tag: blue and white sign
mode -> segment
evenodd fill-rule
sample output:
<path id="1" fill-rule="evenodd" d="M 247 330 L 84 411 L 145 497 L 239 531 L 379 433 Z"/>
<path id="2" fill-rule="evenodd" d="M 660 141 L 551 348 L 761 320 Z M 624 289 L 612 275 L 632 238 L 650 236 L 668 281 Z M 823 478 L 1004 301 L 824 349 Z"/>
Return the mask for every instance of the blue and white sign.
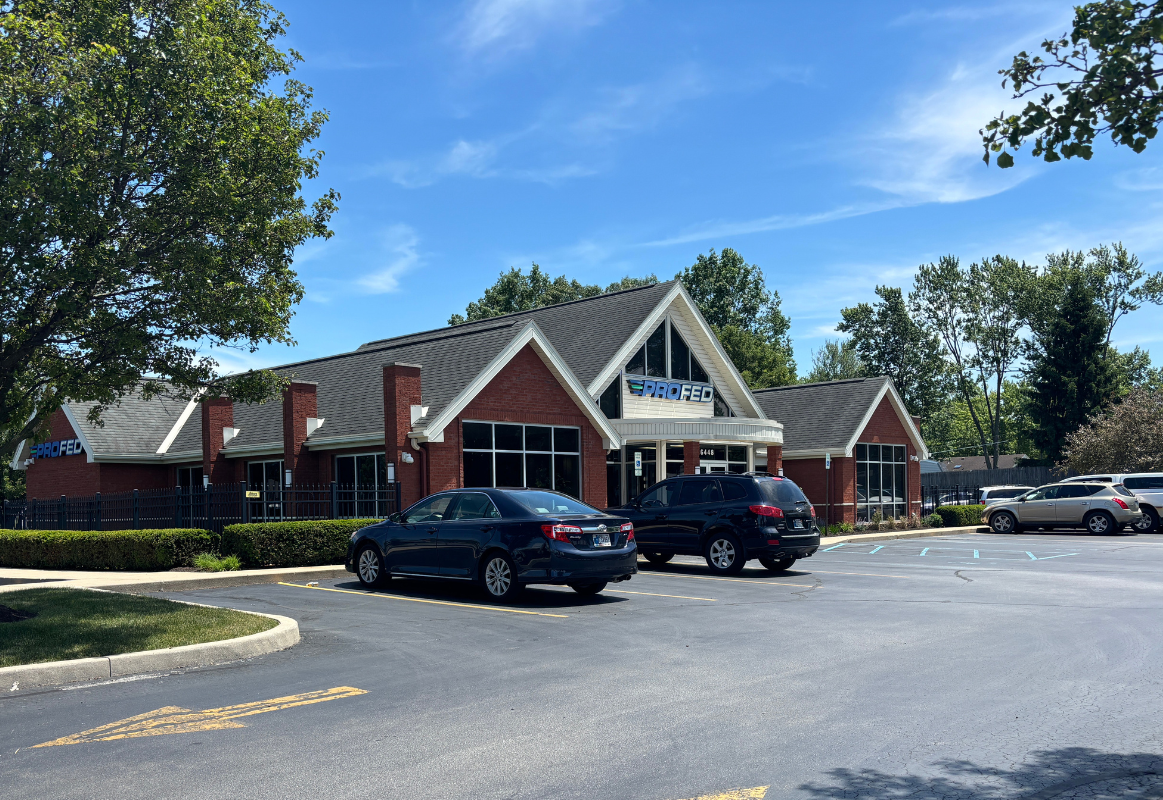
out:
<path id="1" fill-rule="evenodd" d="M 627 376 L 628 387 L 631 394 L 637 396 L 680 401 L 707 403 L 712 402 L 714 397 L 714 388 L 710 385 L 677 381 L 665 381 L 632 376 Z"/>
<path id="2" fill-rule="evenodd" d="M 81 455 L 84 451 L 81 439 L 74 439 L 42 443 L 31 446 L 31 458 L 52 458 L 70 455 Z"/>

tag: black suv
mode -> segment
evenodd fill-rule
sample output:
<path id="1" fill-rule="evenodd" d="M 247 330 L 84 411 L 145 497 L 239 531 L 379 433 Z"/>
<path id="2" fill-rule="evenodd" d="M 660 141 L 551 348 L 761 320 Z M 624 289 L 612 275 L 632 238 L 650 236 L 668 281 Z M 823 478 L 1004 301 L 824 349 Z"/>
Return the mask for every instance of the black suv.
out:
<path id="1" fill-rule="evenodd" d="M 639 551 L 652 563 L 663 564 L 676 554 L 703 555 L 713 572 L 726 575 L 738 574 L 749 559 L 756 558 L 770 571 L 787 570 L 799 558 L 812 556 L 820 545 L 820 533 L 815 524 L 815 510 L 798 486 L 786 478 L 754 475 L 718 474 L 680 476 L 655 484 L 625 506 L 609 509 L 607 513 L 628 518 L 633 522 Z"/>

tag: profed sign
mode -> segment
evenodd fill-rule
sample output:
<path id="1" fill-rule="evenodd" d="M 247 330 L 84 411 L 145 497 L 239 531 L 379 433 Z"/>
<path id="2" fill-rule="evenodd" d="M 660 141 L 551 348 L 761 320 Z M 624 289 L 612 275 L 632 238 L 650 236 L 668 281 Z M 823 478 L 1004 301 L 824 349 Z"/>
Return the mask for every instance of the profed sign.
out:
<path id="1" fill-rule="evenodd" d="M 38 444 L 31 447 L 31 458 L 52 458 L 70 455 L 82 454 L 84 450 L 80 438 L 71 440 L 63 440 Z"/>
<path id="2" fill-rule="evenodd" d="M 636 396 L 649 397 L 661 399 L 707 403 L 712 402 L 714 397 L 714 388 L 709 385 L 675 381 L 670 382 L 637 377 L 627 377 L 627 383 L 631 394 Z"/>

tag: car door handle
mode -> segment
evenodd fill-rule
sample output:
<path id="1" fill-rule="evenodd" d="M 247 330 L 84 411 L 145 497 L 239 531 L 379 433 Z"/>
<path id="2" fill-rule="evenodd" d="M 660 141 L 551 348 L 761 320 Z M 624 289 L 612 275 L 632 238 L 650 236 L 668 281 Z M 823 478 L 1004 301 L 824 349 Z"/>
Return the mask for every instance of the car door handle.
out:
<path id="1" fill-rule="evenodd" d="M 485 525 L 480 528 L 481 532 L 486 532 L 490 531 L 494 529 L 494 526 L 489 525 Z"/>
<path id="2" fill-rule="evenodd" d="M 705 511 L 704 513 L 709 516 L 714 516 L 718 514 L 718 511 L 710 510 L 712 511 Z"/>
<path id="3" fill-rule="evenodd" d="M 665 514 L 659 514 L 655 516 L 655 520 L 663 520 L 667 519 L 667 515 Z"/>
<path id="4" fill-rule="evenodd" d="M 437 532 L 438 528 L 436 527 L 432 527 L 427 529 L 427 533 L 432 534 Z"/>

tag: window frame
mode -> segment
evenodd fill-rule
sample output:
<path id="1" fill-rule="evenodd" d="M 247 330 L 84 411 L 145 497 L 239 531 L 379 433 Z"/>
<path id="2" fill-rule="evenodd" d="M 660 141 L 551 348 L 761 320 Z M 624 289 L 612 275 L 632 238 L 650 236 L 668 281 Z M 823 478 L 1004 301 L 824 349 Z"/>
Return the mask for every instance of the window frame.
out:
<path id="1" fill-rule="evenodd" d="M 873 442 L 858 442 L 853 451 L 855 468 L 856 520 L 863 522 L 869 521 L 874 513 L 879 511 L 882 519 L 908 517 L 910 508 L 908 464 L 908 444 Z M 877 503 L 871 503 L 874 466 Z M 869 450 L 873 447 L 877 448 L 877 460 L 871 460 Z M 886 475 L 891 480 L 887 488 L 889 501 L 885 501 L 886 494 L 885 479 Z M 860 481 L 863 466 L 864 482 Z M 890 449 L 886 459 L 884 449 Z M 891 515 L 886 513 L 886 509 L 892 509 Z"/>
<path id="2" fill-rule="evenodd" d="M 577 481 L 578 495 L 574 498 L 584 503 L 584 472 L 582 460 L 583 451 L 582 430 L 580 426 L 470 419 L 463 419 L 461 423 L 462 434 L 461 455 L 469 453 L 491 453 L 491 485 L 487 487 L 471 486 L 464 485 L 463 489 L 488 488 L 497 488 L 497 454 L 521 454 L 521 466 L 522 486 L 501 488 L 547 489 L 571 496 L 567 493 L 556 488 L 557 478 L 558 456 L 576 456 L 578 460 Z M 551 487 L 529 487 L 528 482 L 528 466 L 527 455 L 549 455 Z M 463 426 L 467 424 L 483 424 L 492 426 L 491 449 L 464 447 Z M 498 449 L 495 426 L 506 425 L 518 426 L 522 428 L 522 450 Z M 529 450 L 528 439 L 525 429 L 529 427 L 550 428 L 550 450 Z M 573 430 L 577 433 L 578 443 L 576 451 L 558 450 L 555 429 Z"/>

